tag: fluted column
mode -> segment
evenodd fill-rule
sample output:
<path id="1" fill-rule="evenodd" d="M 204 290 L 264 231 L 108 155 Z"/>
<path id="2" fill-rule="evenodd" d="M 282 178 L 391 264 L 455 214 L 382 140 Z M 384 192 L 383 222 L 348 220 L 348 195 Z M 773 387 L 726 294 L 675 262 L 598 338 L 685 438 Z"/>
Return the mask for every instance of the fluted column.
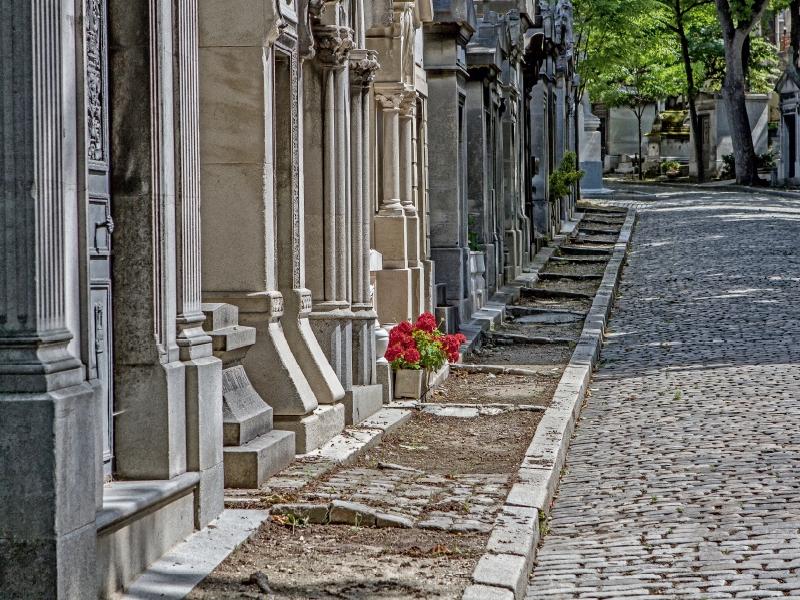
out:
<path id="1" fill-rule="evenodd" d="M 350 56 L 350 107 L 351 125 L 350 132 L 352 231 L 352 308 L 354 312 L 353 329 L 353 384 L 358 385 L 371 385 L 376 383 L 374 334 L 376 314 L 371 303 L 369 262 L 370 254 L 370 227 L 372 212 L 369 129 L 370 85 L 378 68 L 377 51 L 353 50 Z"/>
<path id="2" fill-rule="evenodd" d="M 224 510 L 223 492 L 224 486 L 222 423 L 222 362 L 212 355 L 212 341 L 202 328 L 205 317 L 201 310 L 201 266 L 200 167 L 197 0 L 177 0 L 175 4 L 174 90 L 175 98 L 174 136 L 175 142 L 176 246 L 177 345 L 185 367 L 186 387 L 186 440 L 187 470 L 200 472 L 201 493 L 195 507 L 196 526 L 201 529 Z"/>
<path id="3" fill-rule="evenodd" d="M 77 265 L 67 257 L 66 230 L 67 214 L 77 214 L 75 155 L 75 57 L 62 55 L 62 48 L 74 48 L 75 18 L 70 4 L 48 0 L 11 0 L 0 3 L 0 162 L 0 394 L 0 563 L 2 597 L 78 599 L 96 588 L 94 566 L 96 562 L 95 489 L 96 466 L 95 443 L 96 406 L 80 362 L 68 350 L 69 341 L 81 332 L 68 330 L 66 281 L 77 276 Z"/>

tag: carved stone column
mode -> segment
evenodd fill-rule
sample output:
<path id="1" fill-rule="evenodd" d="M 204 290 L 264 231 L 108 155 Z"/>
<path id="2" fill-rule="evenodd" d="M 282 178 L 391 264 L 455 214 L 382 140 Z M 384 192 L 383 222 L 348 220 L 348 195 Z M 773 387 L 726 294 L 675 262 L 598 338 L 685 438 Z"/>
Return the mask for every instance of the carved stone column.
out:
<path id="1" fill-rule="evenodd" d="M 74 46 L 74 14 L 66 13 L 59 3 L 42 0 L 13 0 L 0 4 L 0 121 L 0 160 L 5 174 L 0 179 L 0 320 L 0 476 L 0 575 L 3 597 L 76 599 L 94 593 L 96 554 L 95 497 L 96 460 L 95 447 L 96 406 L 92 389 L 84 380 L 83 366 L 67 348 L 79 329 L 68 329 L 67 308 L 71 301 L 67 283 L 76 273 L 67 276 L 69 265 L 66 224 L 77 211 L 73 98 L 76 93 L 74 56 L 62 56 L 62 48 Z"/>
<path id="2" fill-rule="evenodd" d="M 406 217 L 407 249 L 408 263 L 412 276 L 411 293 L 412 318 L 416 318 L 424 309 L 424 266 L 421 259 L 420 234 L 421 220 L 415 200 L 415 185 L 416 169 L 414 157 L 415 151 L 414 147 L 416 136 L 416 113 L 417 91 L 410 90 L 404 95 L 399 118 L 400 178 L 400 193 L 401 201 Z"/>
<path id="3" fill-rule="evenodd" d="M 322 131 L 321 157 L 322 169 L 322 215 L 318 214 L 313 207 L 305 213 L 312 218 L 321 218 L 324 235 L 323 256 L 309 256 L 309 263 L 323 263 L 324 297 L 314 299 L 310 323 L 327 359 L 346 393 L 352 389 L 352 312 L 350 308 L 350 279 L 351 231 L 348 225 L 351 209 L 348 194 L 350 180 L 348 143 L 349 135 L 347 104 L 350 96 L 347 68 L 348 57 L 353 44 L 351 29 L 337 25 L 317 25 L 312 30 L 317 41 L 316 64 L 303 69 L 305 77 L 318 79 L 321 90 L 320 98 L 309 97 L 304 104 L 307 121 L 305 127 Z M 310 194 L 319 178 L 319 173 L 306 173 Z M 310 82 L 306 82 L 308 91 L 313 94 Z"/>
<path id="4" fill-rule="evenodd" d="M 377 273 L 376 290 L 380 322 L 404 321 L 414 317 L 411 296 L 411 273 L 409 269 L 408 236 L 406 213 L 401 200 L 401 185 L 400 108 L 405 92 L 403 87 L 375 87 L 375 99 L 382 111 L 383 152 L 382 169 L 383 194 L 379 211 L 374 218 L 374 237 L 376 249 L 382 255 L 383 269 Z"/>
<path id="5" fill-rule="evenodd" d="M 200 143 L 199 114 L 197 0 L 177 0 L 173 17 L 175 22 L 174 72 L 175 114 L 174 120 L 176 213 L 177 341 L 181 359 L 185 366 L 186 388 L 186 424 L 187 470 L 200 472 L 201 501 L 195 504 L 195 526 L 201 529 L 224 510 L 224 475 L 222 441 L 222 361 L 212 355 L 212 339 L 202 328 L 205 317 L 201 309 Z"/>
<path id="6" fill-rule="evenodd" d="M 340 432 L 344 425 L 344 407 L 319 407 L 318 400 L 338 401 L 344 393 L 313 334 L 307 318 L 311 311 L 311 294 L 304 286 L 302 153 L 299 137 L 302 125 L 296 1 L 292 0 L 279 10 L 271 1 L 234 6 L 230 1 L 200 3 L 200 101 L 203 238 L 203 298 L 209 302 L 225 302 L 238 306 L 240 324 L 257 328 L 256 342 L 243 362 L 253 386 L 274 411 L 274 427 L 296 432 L 296 453 L 307 453 Z M 229 11 L 236 10 L 238 19 L 229 19 Z"/>
<path id="7" fill-rule="evenodd" d="M 350 119 L 351 233 L 352 237 L 351 256 L 353 328 L 352 338 L 353 386 L 344 402 L 349 406 L 350 422 L 357 422 L 381 408 L 383 399 L 382 386 L 377 384 L 376 372 L 375 325 L 377 314 L 373 308 L 370 296 L 370 228 L 373 209 L 370 142 L 370 85 L 378 68 L 377 52 L 360 49 L 350 52 Z"/>

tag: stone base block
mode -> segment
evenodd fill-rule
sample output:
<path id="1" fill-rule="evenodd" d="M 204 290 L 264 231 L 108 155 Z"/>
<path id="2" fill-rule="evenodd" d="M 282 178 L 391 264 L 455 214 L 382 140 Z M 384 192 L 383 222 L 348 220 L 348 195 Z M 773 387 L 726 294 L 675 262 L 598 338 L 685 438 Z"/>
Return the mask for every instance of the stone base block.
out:
<path id="1" fill-rule="evenodd" d="M 375 291 L 378 316 L 381 323 L 389 323 L 406 321 L 412 319 L 413 315 L 412 296 L 411 288 L 412 284 L 411 269 L 386 269 L 376 272 L 376 284 Z"/>
<path id="2" fill-rule="evenodd" d="M 346 392 L 345 397 L 342 402 L 345 408 L 345 423 L 348 425 L 354 425 L 359 423 L 379 410 L 383 407 L 383 386 L 379 385 L 368 385 L 366 386 L 354 386 L 351 391 Z"/>
<path id="3" fill-rule="evenodd" d="M 295 454 L 305 454 L 320 447 L 344 430 L 345 424 L 345 408 L 343 404 L 320 406 L 309 415 L 299 418 L 295 418 L 284 416 L 275 416 L 274 425 L 276 429 L 295 432 Z"/>
<path id="4" fill-rule="evenodd" d="M 200 478 L 195 496 L 195 528 L 199 530 L 205 527 L 222 513 L 224 509 L 224 465 L 221 463 L 199 472 Z"/>
<path id="5" fill-rule="evenodd" d="M 192 534 L 194 530 L 194 496 L 191 487 L 181 496 L 154 510 L 135 514 L 118 525 L 109 527 L 98 532 L 97 548 L 98 564 L 97 570 L 100 587 L 98 597 L 103 598 L 113 597 L 114 593 L 127 586 L 152 563 L 174 546 Z"/>
<path id="6" fill-rule="evenodd" d="M 391 365 L 387 362 L 381 363 L 379 362 L 376 366 L 377 381 L 381 385 L 382 391 L 383 403 L 388 404 L 392 402 L 394 398 L 393 381 L 393 373 Z"/>
<path id="7" fill-rule="evenodd" d="M 246 488 L 255 489 L 260 487 L 268 478 L 288 466 L 294 460 L 295 448 L 295 435 L 292 431 L 272 430 L 244 445 L 224 448 L 224 480 L 226 488 Z"/>

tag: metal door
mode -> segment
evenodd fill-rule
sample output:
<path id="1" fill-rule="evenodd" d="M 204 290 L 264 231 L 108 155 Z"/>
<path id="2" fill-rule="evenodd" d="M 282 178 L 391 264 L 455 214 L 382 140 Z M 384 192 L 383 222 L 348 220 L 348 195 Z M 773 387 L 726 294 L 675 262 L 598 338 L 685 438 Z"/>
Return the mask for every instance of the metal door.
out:
<path id="1" fill-rule="evenodd" d="M 109 150 L 107 84 L 108 78 L 106 0 L 85 0 L 86 98 L 86 112 L 87 126 L 86 145 L 88 208 L 86 232 L 87 240 L 90 296 L 89 303 L 90 369 L 101 385 L 103 397 L 103 447 L 104 477 L 110 476 L 113 469 L 113 381 L 112 338 L 111 241 L 114 228 L 109 191 Z"/>
<path id="2" fill-rule="evenodd" d="M 797 156 L 796 147 L 796 138 L 797 134 L 796 129 L 796 117 L 792 114 L 784 114 L 785 128 L 785 135 L 787 136 L 788 148 L 788 177 L 791 178 L 797 177 L 795 172 Z"/>
<path id="3" fill-rule="evenodd" d="M 701 121 L 702 143 L 702 163 L 704 166 L 704 170 L 708 171 L 710 160 L 710 126 L 709 115 L 700 116 Z"/>

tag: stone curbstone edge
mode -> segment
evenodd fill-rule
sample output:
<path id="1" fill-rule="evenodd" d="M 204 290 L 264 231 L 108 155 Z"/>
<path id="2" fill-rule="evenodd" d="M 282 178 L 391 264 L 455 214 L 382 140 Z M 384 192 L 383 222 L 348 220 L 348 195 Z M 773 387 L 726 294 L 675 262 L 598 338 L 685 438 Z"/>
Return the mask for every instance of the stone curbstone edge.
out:
<path id="1" fill-rule="evenodd" d="M 627 256 L 637 215 L 636 208 L 630 207 L 610 260 L 607 264 L 601 284 L 586 318 L 580 339 L 564 372 L 551 402 L 541 419 L 518 472 L 519 482 L 513 485 L 493 527 L 490 540 L 504 540 L 519 524 L 511 523 L 509 515 L 520 515 L 520 509 L 534 510 L 542 518 L 549 513 L 550 503 L 555 495 L 575 424 L 580 414 L 589 382 L 600 354 L 607 324 L 617 292 L 624 262 Z M 474 600 L 478 598 L 504 598 L 520 600 L 524 598 L 529 574 L 532 568 L 539 540 L 538 522 L 534 534 L 527 537 L 527 553 L 519 556 L 520 546 L 515 546 L 512 555 L 507 549 L 500 554 L 501 543 L 490 544 L 471 576 L 475 585 L 468 586 L 461 600 Z M 496 580 L 502 564 L 505 580 Z"/>

